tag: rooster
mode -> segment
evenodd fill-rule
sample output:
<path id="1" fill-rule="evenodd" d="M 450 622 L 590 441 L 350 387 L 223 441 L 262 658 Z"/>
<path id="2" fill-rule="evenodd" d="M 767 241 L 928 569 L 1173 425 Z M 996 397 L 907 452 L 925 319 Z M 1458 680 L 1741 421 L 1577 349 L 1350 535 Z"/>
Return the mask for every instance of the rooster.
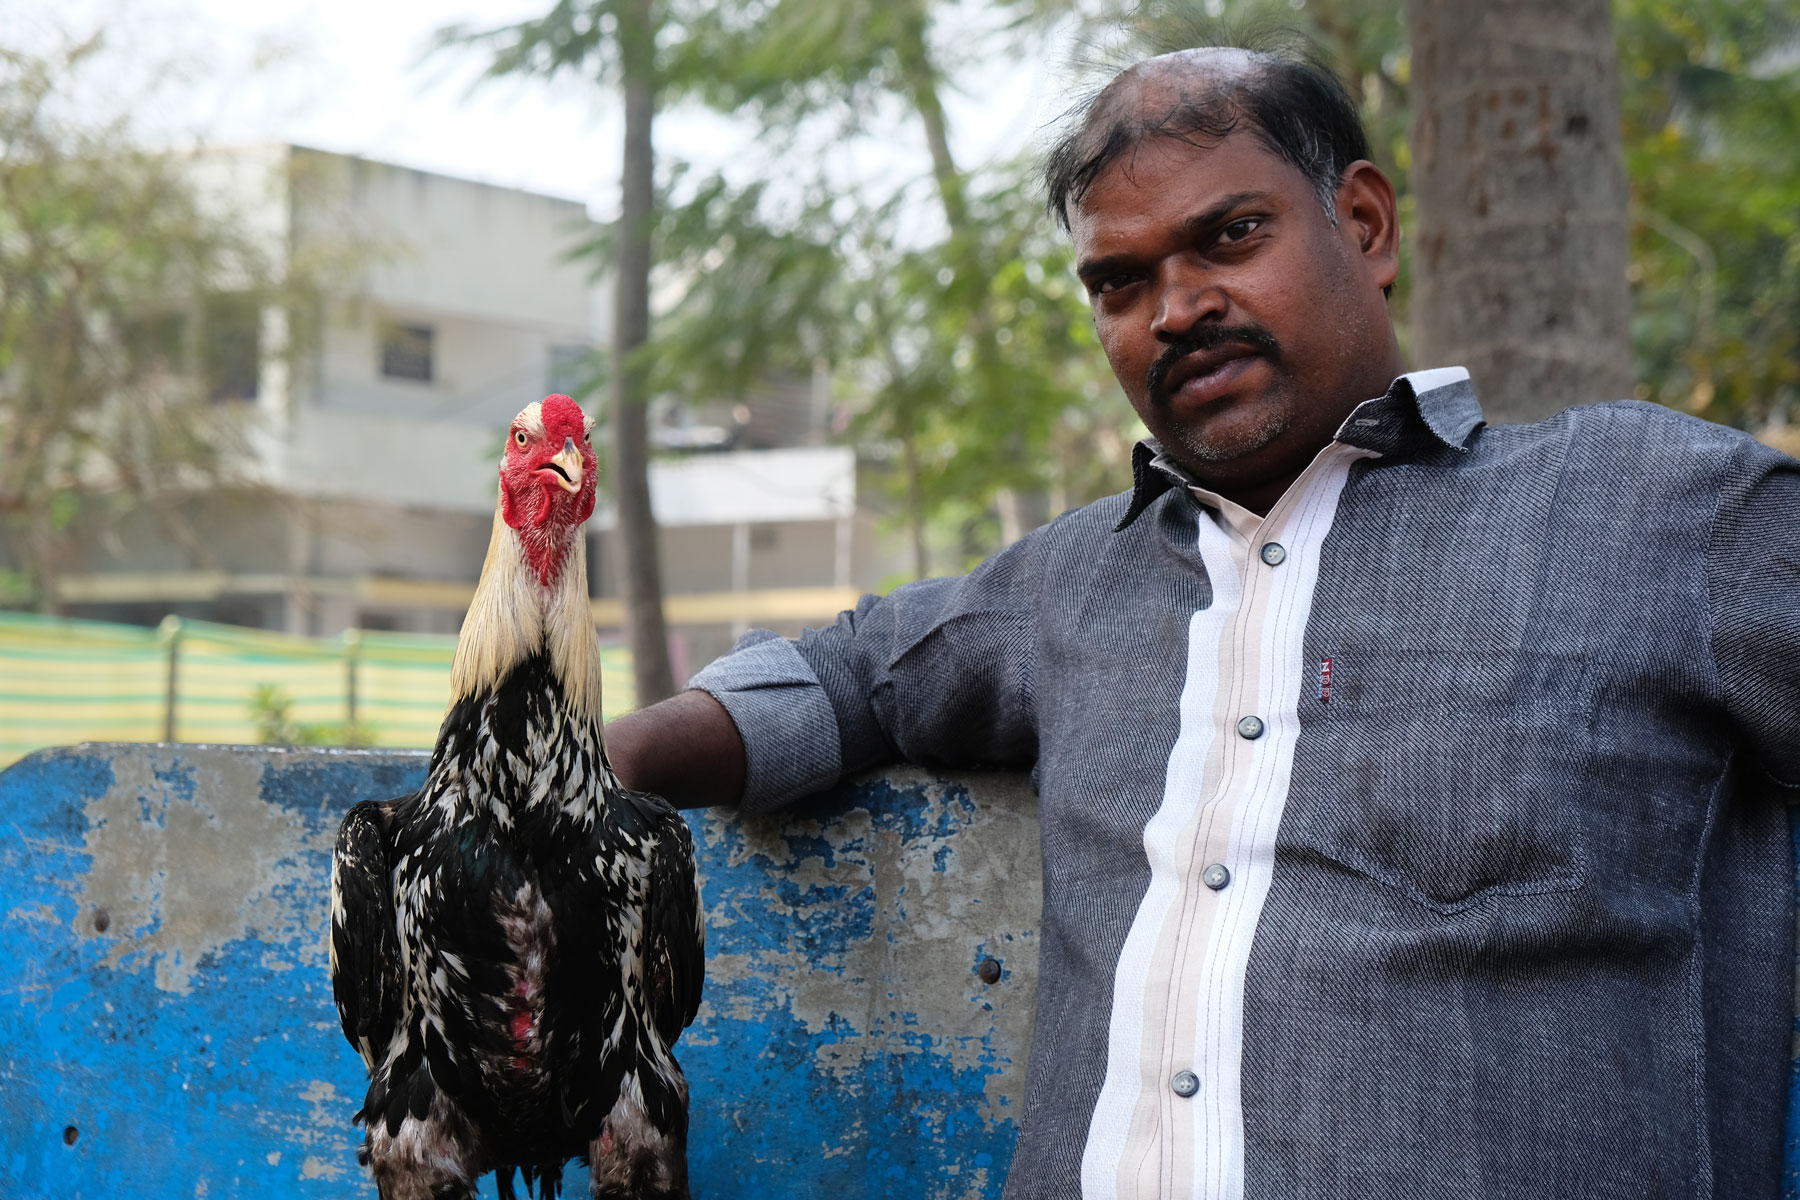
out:
<path id="1" fill-rule="evenodd" d="M 345 1035 L 365 1061 L 370 1085 L 355 1120 L 367 1129 L 360 1159 L 372 1169 L 382 1200 L 464 1200 L 484 1171 L 495 1171 L 500 1196 L 513 1200 L 515 1171 L 541 1198 L 557 1197 L 566 1160 L 588 1160 L 596 1197 L 686 1198 L 687 1085 L 671 1049 L 696 1012 L 704 974 L 704 926 L 690 834 L 681 816 L 662 799 L 622 788 L 602 743 L 600 662 L 590 617 L 583 524 L 596 505 L 591 423 L 571 399 L 553 394 L 513 420 L 500 470 L 499 501 L 485 564 L 455 651 L 449 708 L 418 793 L 352 807 L 337 837 L 332 869 L 330 961 L 334 995 Z"/>

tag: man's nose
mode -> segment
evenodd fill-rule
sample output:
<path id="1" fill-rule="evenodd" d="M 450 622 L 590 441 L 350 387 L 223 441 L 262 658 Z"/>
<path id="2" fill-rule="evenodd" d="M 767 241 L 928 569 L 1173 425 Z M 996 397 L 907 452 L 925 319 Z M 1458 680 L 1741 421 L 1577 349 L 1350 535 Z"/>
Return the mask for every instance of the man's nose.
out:
<path id="1" fill-rule="evenodd" d="M 1183 336 L 1203 321 L 1222 321 L 1230 302 L 1223 289 L 1199 272 L 1178 270 L 1171 272 L 1162 290 L 1153 324 L 1153 332 L 1159 339 L 1170 340 Z"/>

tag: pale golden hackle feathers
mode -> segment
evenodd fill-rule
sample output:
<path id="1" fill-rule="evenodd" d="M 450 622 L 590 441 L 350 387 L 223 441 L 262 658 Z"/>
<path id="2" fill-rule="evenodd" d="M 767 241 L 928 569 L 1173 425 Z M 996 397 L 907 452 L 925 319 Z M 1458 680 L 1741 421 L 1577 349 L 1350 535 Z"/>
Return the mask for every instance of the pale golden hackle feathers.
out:
<path id="1" fill-rule="evenodd" d="M 600 721 L 602 692 L 600 654 L 592 623 L 586 568 L 586 536 L 577 527 L 562 572 L 547 589 L 528 564 L 517 533 L 504 522 L 497 507 L 483 571 L 462 626 L 453 661 L 451 688 L 453 703 L 475 693 L 497 687 L 508 671 L 541 648 L 547 651 L 573 715 Z"/>

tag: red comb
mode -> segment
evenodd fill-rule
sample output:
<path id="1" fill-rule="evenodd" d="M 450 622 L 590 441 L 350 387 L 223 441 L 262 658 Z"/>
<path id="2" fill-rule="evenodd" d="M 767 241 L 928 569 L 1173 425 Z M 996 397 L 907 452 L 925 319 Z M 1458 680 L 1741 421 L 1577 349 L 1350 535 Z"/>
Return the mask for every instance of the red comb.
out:
<path id="1" fill-rule="evenodd" d="M 568 395 L 553 394 L 546 397 L 540 406 L 540 414 L 546 432 L 554 436 L 574 436 L 578 438 L 585 432 L 586 417 L 579 405 Z"/>

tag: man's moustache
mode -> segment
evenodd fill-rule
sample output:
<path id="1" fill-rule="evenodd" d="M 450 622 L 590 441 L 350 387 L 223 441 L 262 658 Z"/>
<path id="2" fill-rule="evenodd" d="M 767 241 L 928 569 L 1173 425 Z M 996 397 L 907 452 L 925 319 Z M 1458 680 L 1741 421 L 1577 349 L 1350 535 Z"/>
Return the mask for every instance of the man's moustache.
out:
<path id="1" fill-rule="evenodd" d="M 1274 337 L 1264 328 L 1254 325 L 1232 327 L 1201 325 L 1183 334 L 1167 345 L 1147 373 L 1147 395 L 1159 403 L 1168 401 L 1164 389 L 1168 376 L 1180 360 L 1193 353 L 1233 345 L 1245 346 L 1272 360 L 1279 360 L 1280 348 Z"/>

